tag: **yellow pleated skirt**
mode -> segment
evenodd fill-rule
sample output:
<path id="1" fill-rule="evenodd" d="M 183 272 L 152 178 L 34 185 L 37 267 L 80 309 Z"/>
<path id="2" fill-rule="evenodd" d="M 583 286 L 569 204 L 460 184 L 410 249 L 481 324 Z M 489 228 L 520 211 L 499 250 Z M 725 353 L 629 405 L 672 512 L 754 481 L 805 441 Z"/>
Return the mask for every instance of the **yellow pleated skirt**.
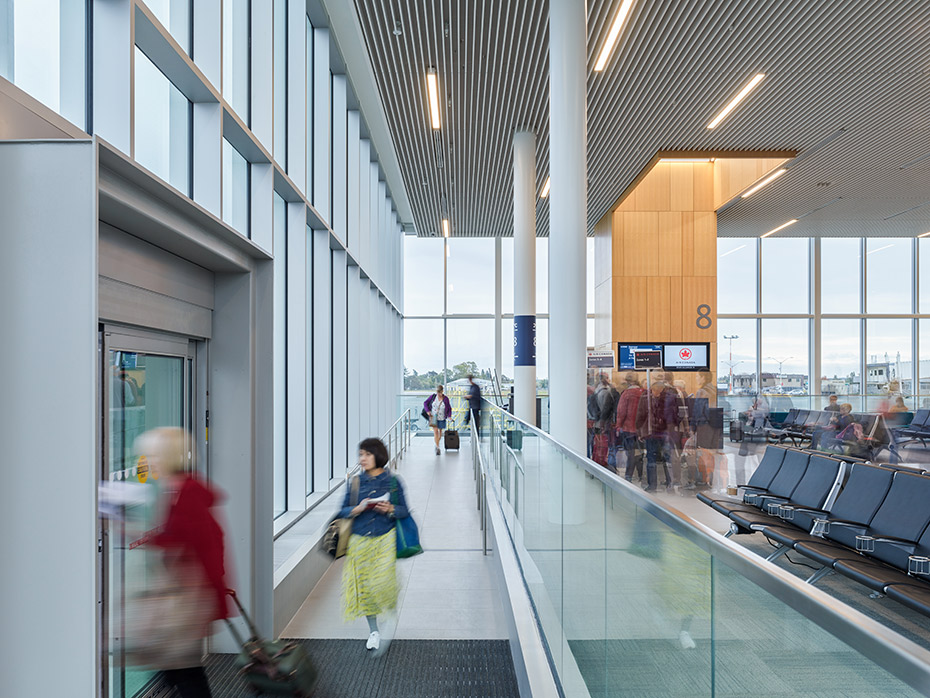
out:
<path id="1" fill-rule="evenodd" d="M 352 534 L 349 540 L 342 576 L 344 616 L 347 622 L 362 616 L 377 615 L 396 608 L 398 597 L 398 587 L 396 575 L 396 533 L 394 529 L 381 536 L 373 537 Z"/>

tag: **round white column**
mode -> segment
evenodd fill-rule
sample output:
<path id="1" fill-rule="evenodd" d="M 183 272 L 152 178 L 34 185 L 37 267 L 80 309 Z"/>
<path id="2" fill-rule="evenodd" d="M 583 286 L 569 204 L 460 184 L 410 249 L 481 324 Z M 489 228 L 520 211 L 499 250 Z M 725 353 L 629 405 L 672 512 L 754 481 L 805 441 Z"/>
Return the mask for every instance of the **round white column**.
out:
<path id="1" fill-rule="evenodd" d="M 587 226 L 586 187 L 586 0 L 550 0 L 550 146 L 549 338 L 550 434 L 582 455 L 586 452 L 586 255 L 585 242 Z"/>
<path id="2" fill-rule="evenodd" d="M 514 135 L 514 284 L 514 393 L 514 415 L 531 424 L 536 424 L 536 327 L 535 278 L 536 226 L 535 203 L 536 174 L 535 161 L 535 134 L 528 131 L 517 131 Z"/>

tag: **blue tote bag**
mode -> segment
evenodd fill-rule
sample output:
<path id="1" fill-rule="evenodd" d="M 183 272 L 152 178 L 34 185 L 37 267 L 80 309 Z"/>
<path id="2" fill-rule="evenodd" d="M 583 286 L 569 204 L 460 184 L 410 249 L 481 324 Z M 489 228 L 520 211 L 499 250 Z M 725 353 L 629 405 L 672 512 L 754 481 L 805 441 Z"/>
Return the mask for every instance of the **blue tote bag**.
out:
<path id="1" fill-rule="evenodd" d="M 396 554 L 397 558 L 408 558 L 419 554 L 423 552 L 419 539 L 418 529 L 415 521 L 411 514 L 406 517 L 396 520 Z M 393 504 L 397 505 L 397 481 L 394 477 L 392 485 L 392 494 L 391 499 Z"/>

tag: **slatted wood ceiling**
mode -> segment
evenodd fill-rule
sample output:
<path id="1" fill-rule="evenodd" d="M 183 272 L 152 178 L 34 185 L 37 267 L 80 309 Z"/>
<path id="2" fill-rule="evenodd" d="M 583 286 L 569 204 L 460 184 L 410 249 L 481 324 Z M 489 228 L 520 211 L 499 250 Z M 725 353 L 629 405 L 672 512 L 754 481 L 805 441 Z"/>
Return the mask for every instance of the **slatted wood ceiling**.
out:
<path id="1" fill-rule="evenodd" d="M 793 217 L 800 220 L 783 235 L 912 235 L 930 231 L 930 2 L 908 0 L 637 0 L 606 71 L 595 75 L 593 64 L 621 0 L 588 0 L 588 233 L 658 151 L 666 150 L 795 150 L 801 153 L 784 176 L 754 196 L 726 207 L 718 215 L 719 236 L 759 235 Z M 438 234 L 442 217 L 450 217 L 454 237 L 512 235 L 512 132 L 519 127 L 537 132 L 537 192 L 548 174 L 548 2 L 532 0 L 354 0 L 420 235 Z M 758 71 L 768 75 L 759 88 L 717 128 L 705 128 L 718 110 Z M 437 68 L 442 99 L 442 130 L 434 134 L 429 122 L 424 76 L 429 66 Z M 542 199 L 537 207 L 538 235 L 548 235 L 548 203 Z"/>

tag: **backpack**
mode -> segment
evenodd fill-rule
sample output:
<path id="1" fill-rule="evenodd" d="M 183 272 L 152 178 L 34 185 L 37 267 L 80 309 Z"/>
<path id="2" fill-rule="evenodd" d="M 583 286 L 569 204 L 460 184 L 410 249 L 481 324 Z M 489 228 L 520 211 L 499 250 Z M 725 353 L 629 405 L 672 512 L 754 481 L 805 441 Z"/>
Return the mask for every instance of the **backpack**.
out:
<path id="1" fill-rule="evenodd" d="M 597 394 L 593 392 L 587 396 L 587 419 L 594 421 L 598 420 L 600 416 L 600 410 L 598 406 Z"/>
<path id="2" fill-rule="evenodd" d="M 607 388 L 603 406 L 600 412 L 600 420 L 606 424 L 609 423 L 611 424 L 615 422 L 617 400 L 617 396 L 612 388 Z"/>

